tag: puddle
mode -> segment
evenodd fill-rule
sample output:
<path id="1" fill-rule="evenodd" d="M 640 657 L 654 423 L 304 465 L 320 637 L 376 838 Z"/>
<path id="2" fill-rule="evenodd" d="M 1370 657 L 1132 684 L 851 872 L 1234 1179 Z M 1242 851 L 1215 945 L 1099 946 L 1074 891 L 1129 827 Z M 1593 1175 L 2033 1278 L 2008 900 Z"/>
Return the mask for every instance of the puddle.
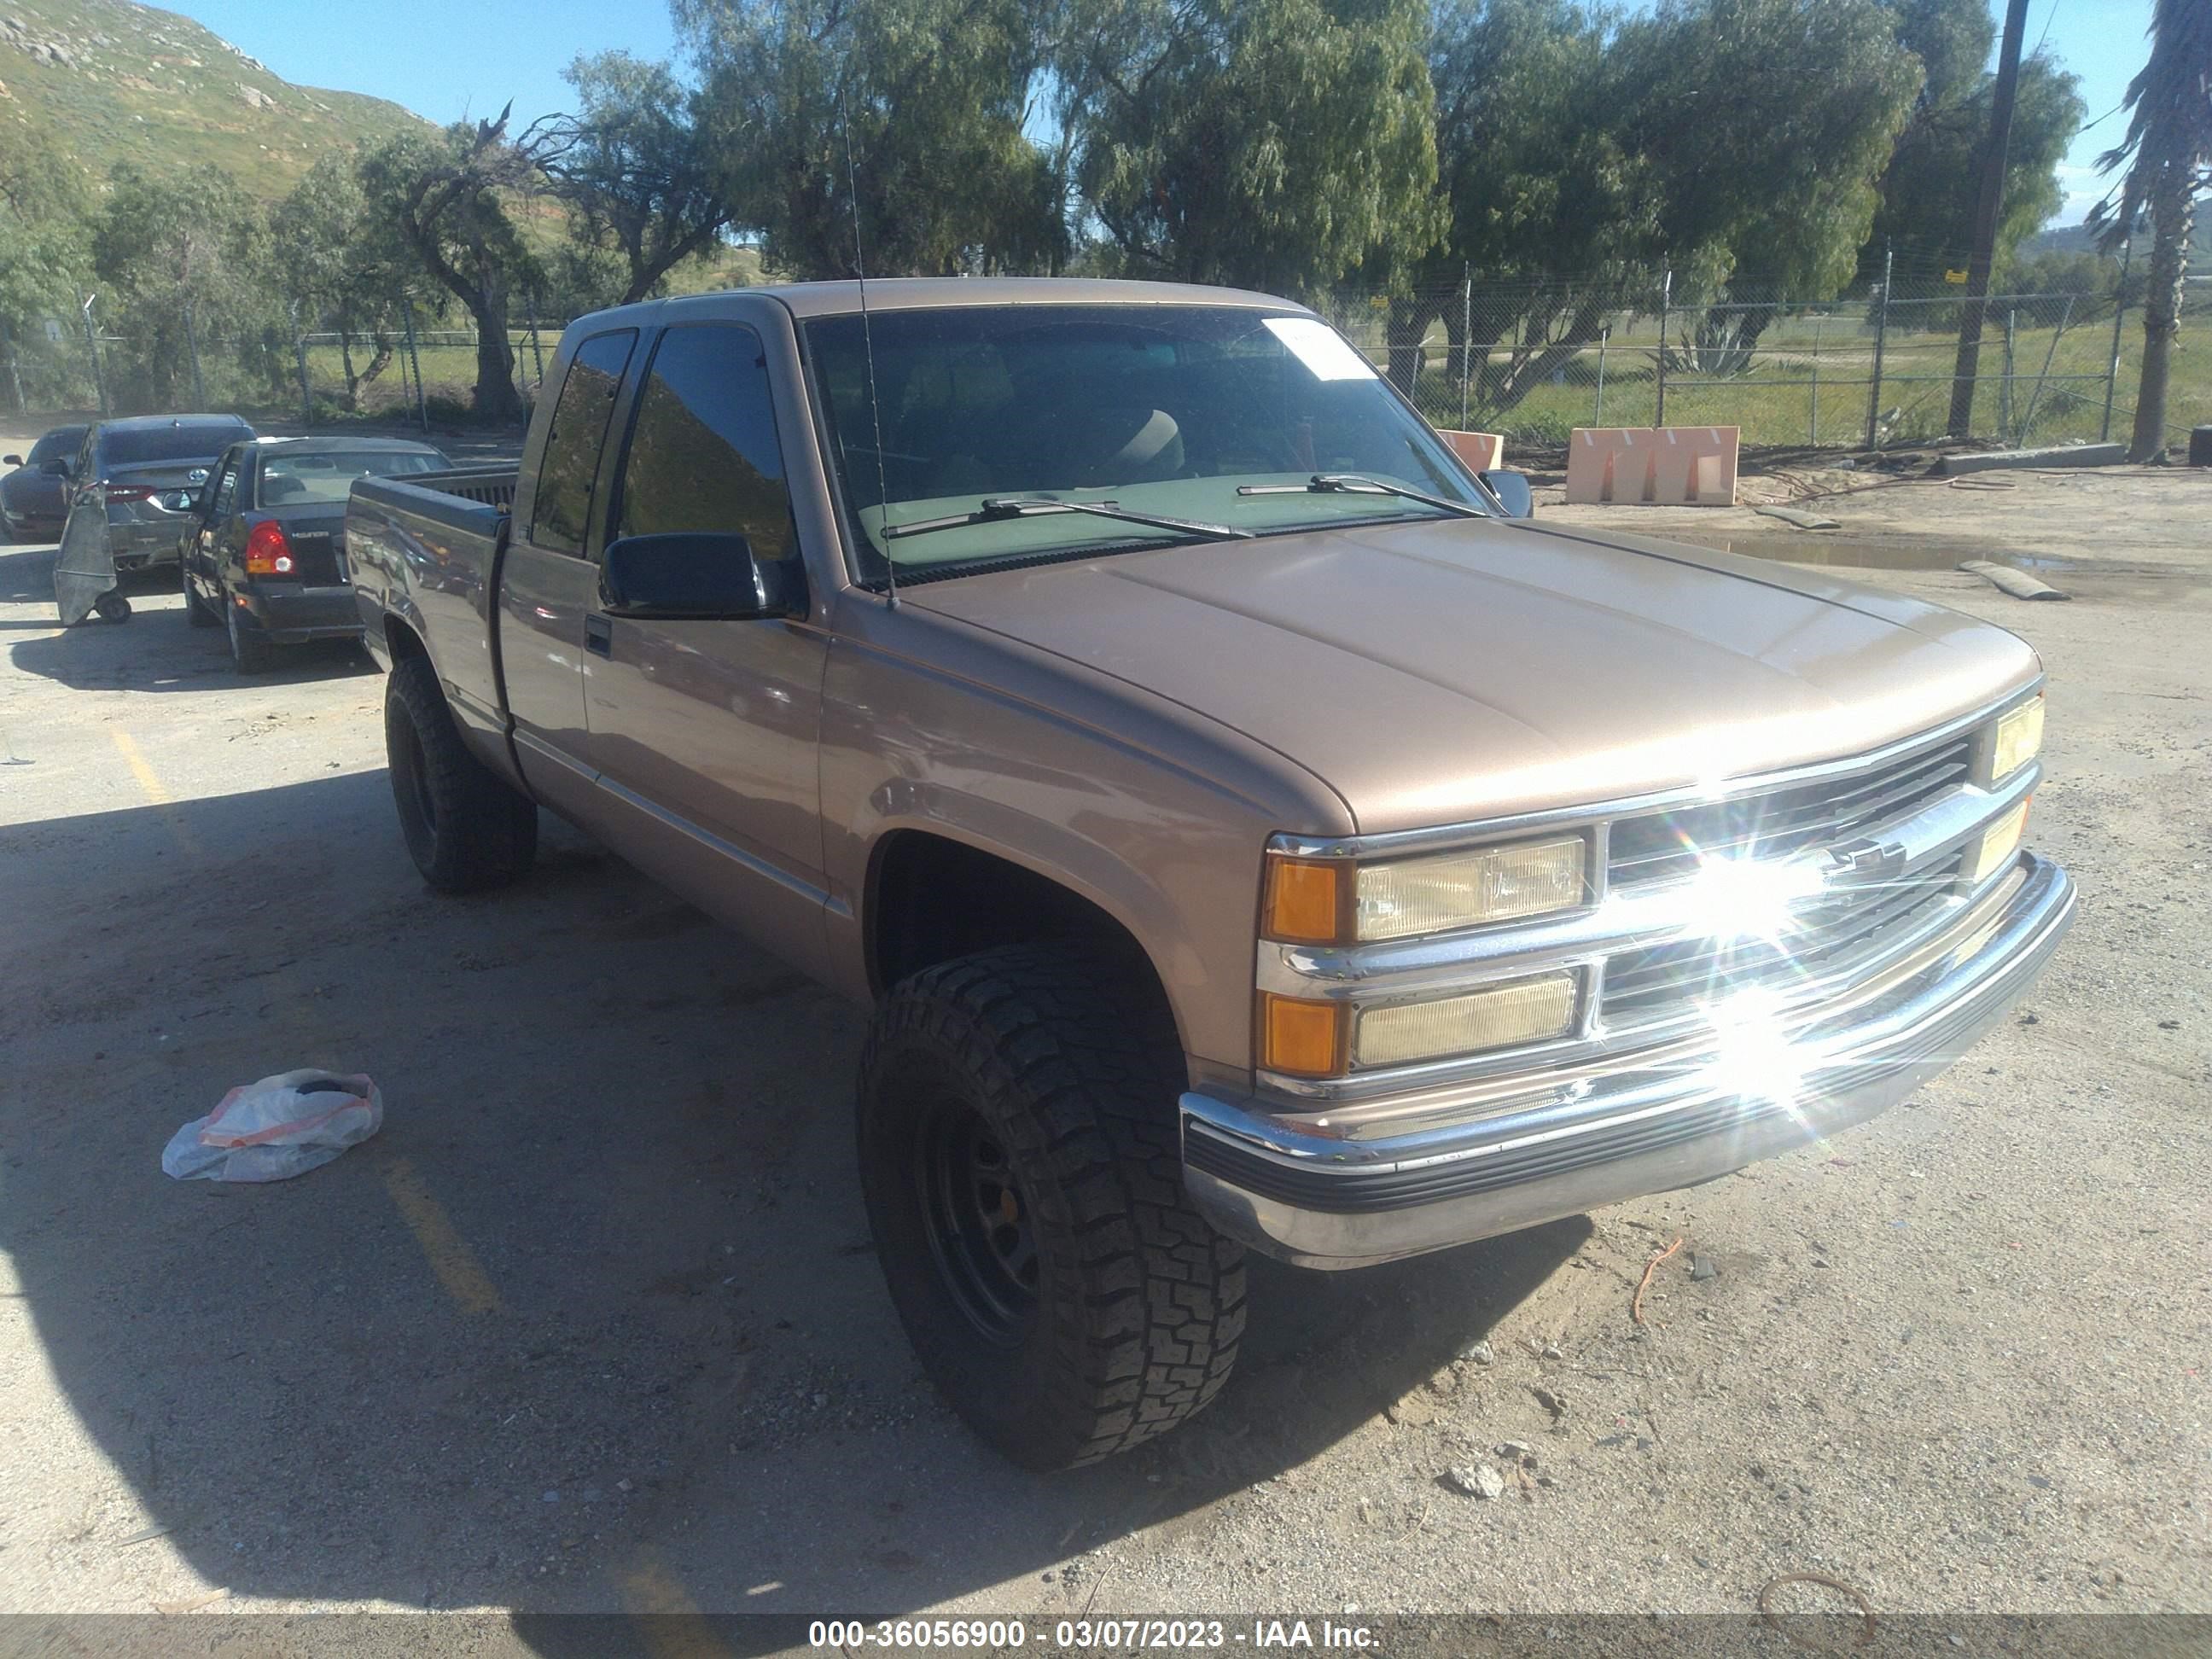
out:
<path id="1" fill-rule="evenodd" d="M 2024 553 L 1983 539 L 1913 536 L 1873 537 L 1822 532 L 1700 533 L 1693 530 L 1670 531 L 1667 538 L 1701 547 L 1790 563 L 1906 570 L 1952 570 L 1966 560 L 1986 559 L 2033 574 L 2080 570 L 2080 562 L 2051 556 Z"/>

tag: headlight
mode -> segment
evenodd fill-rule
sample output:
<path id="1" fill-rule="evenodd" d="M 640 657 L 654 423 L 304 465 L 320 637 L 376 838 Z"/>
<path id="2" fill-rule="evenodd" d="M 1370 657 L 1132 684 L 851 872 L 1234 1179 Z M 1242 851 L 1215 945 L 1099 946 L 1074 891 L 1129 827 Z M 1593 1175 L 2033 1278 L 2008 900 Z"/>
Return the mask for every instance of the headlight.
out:
<path id="1" fill-rule="evenodd" d="M 1262 929 L 1268 938 L 1286 942 L 1323 944 L 1366 943 L 1483 925 L 1576 908 L 1585 901 L 1587 842 L 1580 835 L 1364 865 L 1279 857 L 1270 859 Z"/>
<path id="2" fill-rule="evenodd" d="M 1499 982 L 1450 997 L 1363 1008 L 1340 1000 L 1309 1000 L 1262 992 L 1260 1000 L 1261 1065 L 1268 1071 L 1310 1078 L 1342 1076 L 1348 1069 L 1398 1066 L 1554 1040 L 1573 1030 L 1578 1004 L 1578 976 L 1571 970 L 1558 970 Z"/>
<path id="3" fill-rule="evenodd" d="M 1359 1067 L 1391 1066 L 1551 1040 L 1565 1035 L 1572 1028 L 1576 1008 L 1576 975 L 1568 972 L 1554 972 L 1500 983 L 1463 995 L 1442 1000 L 1365 1009 L 1358 1015 L 1352 1060 Z"/>
<path id="4" fill-rule="evenodd" d="M 2045 704 L 2043 696 L 2039 695 L 2005 714 L 1996 724 L 1992 781 L 2001 781 L 2037 756 L 2039 750 L 2045 724 Z"/>
<path id="5" fill-rule="evenodd" d="M 2013 857 L 2020 846 L 2031 802 L 2023 799 L 2018 805 L 1987 828 L 1984 832 L 1980 848 L 1971 873 L 1971 883 L 1978 884 L 1998 870 Z"/>

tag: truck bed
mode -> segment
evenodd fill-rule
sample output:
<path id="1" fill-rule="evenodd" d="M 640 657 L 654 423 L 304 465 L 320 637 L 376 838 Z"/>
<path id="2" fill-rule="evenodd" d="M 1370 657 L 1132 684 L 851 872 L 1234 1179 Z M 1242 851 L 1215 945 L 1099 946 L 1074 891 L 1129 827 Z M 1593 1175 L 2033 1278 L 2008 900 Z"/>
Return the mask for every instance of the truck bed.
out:
<path id="1" fill-rule="evenodd" d="M 465 723 L 489 732 L 501 726 L 501 704 L 495 659 L 487 647 L 496 633 L 493 606 L 498 562 L 520 471 L 512 466 L 458 469 L 405 477 L 362 477 L 352 485 L 346 512 L 347 562 L 370 650 L 389 667 L 384 620 L 389 615 L 406 620 L 439 662 L 456 713 Z"/>

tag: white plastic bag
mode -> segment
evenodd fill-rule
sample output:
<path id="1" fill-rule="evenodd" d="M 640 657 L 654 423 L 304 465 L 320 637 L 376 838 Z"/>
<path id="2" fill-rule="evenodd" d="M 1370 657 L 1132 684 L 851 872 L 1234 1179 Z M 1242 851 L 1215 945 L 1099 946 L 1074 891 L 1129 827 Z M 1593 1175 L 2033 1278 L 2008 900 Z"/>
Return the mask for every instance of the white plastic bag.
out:
<path id="1" fill-rule="evenodd" d="M 337 1074 L 310 1069 L 288 1073 L 231 1090 L 209 1115 L 185 1124 L 163 1151 L 162 1170 L 173 1178 L 258 1182 L 289 1179 L 328 1162 L 379 1131 L 384 1112 L 380 1094 L 368 1076 Z"/>

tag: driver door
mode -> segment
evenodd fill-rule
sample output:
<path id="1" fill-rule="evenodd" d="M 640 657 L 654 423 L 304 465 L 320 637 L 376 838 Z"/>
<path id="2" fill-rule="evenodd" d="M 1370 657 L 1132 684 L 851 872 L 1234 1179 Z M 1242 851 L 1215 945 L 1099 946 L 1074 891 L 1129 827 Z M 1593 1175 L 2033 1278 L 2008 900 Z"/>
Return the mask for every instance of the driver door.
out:
<path id="1" fill-rule="evenodd" d="M 185 532 L 180 554 L 186 588 L 207 603 L 219 617 L 223 602 L 221 567 L 222 530 L 235 511 L 243 459 L 243 447 L 234 446 L 221 455 L 203 505 Z"/>

